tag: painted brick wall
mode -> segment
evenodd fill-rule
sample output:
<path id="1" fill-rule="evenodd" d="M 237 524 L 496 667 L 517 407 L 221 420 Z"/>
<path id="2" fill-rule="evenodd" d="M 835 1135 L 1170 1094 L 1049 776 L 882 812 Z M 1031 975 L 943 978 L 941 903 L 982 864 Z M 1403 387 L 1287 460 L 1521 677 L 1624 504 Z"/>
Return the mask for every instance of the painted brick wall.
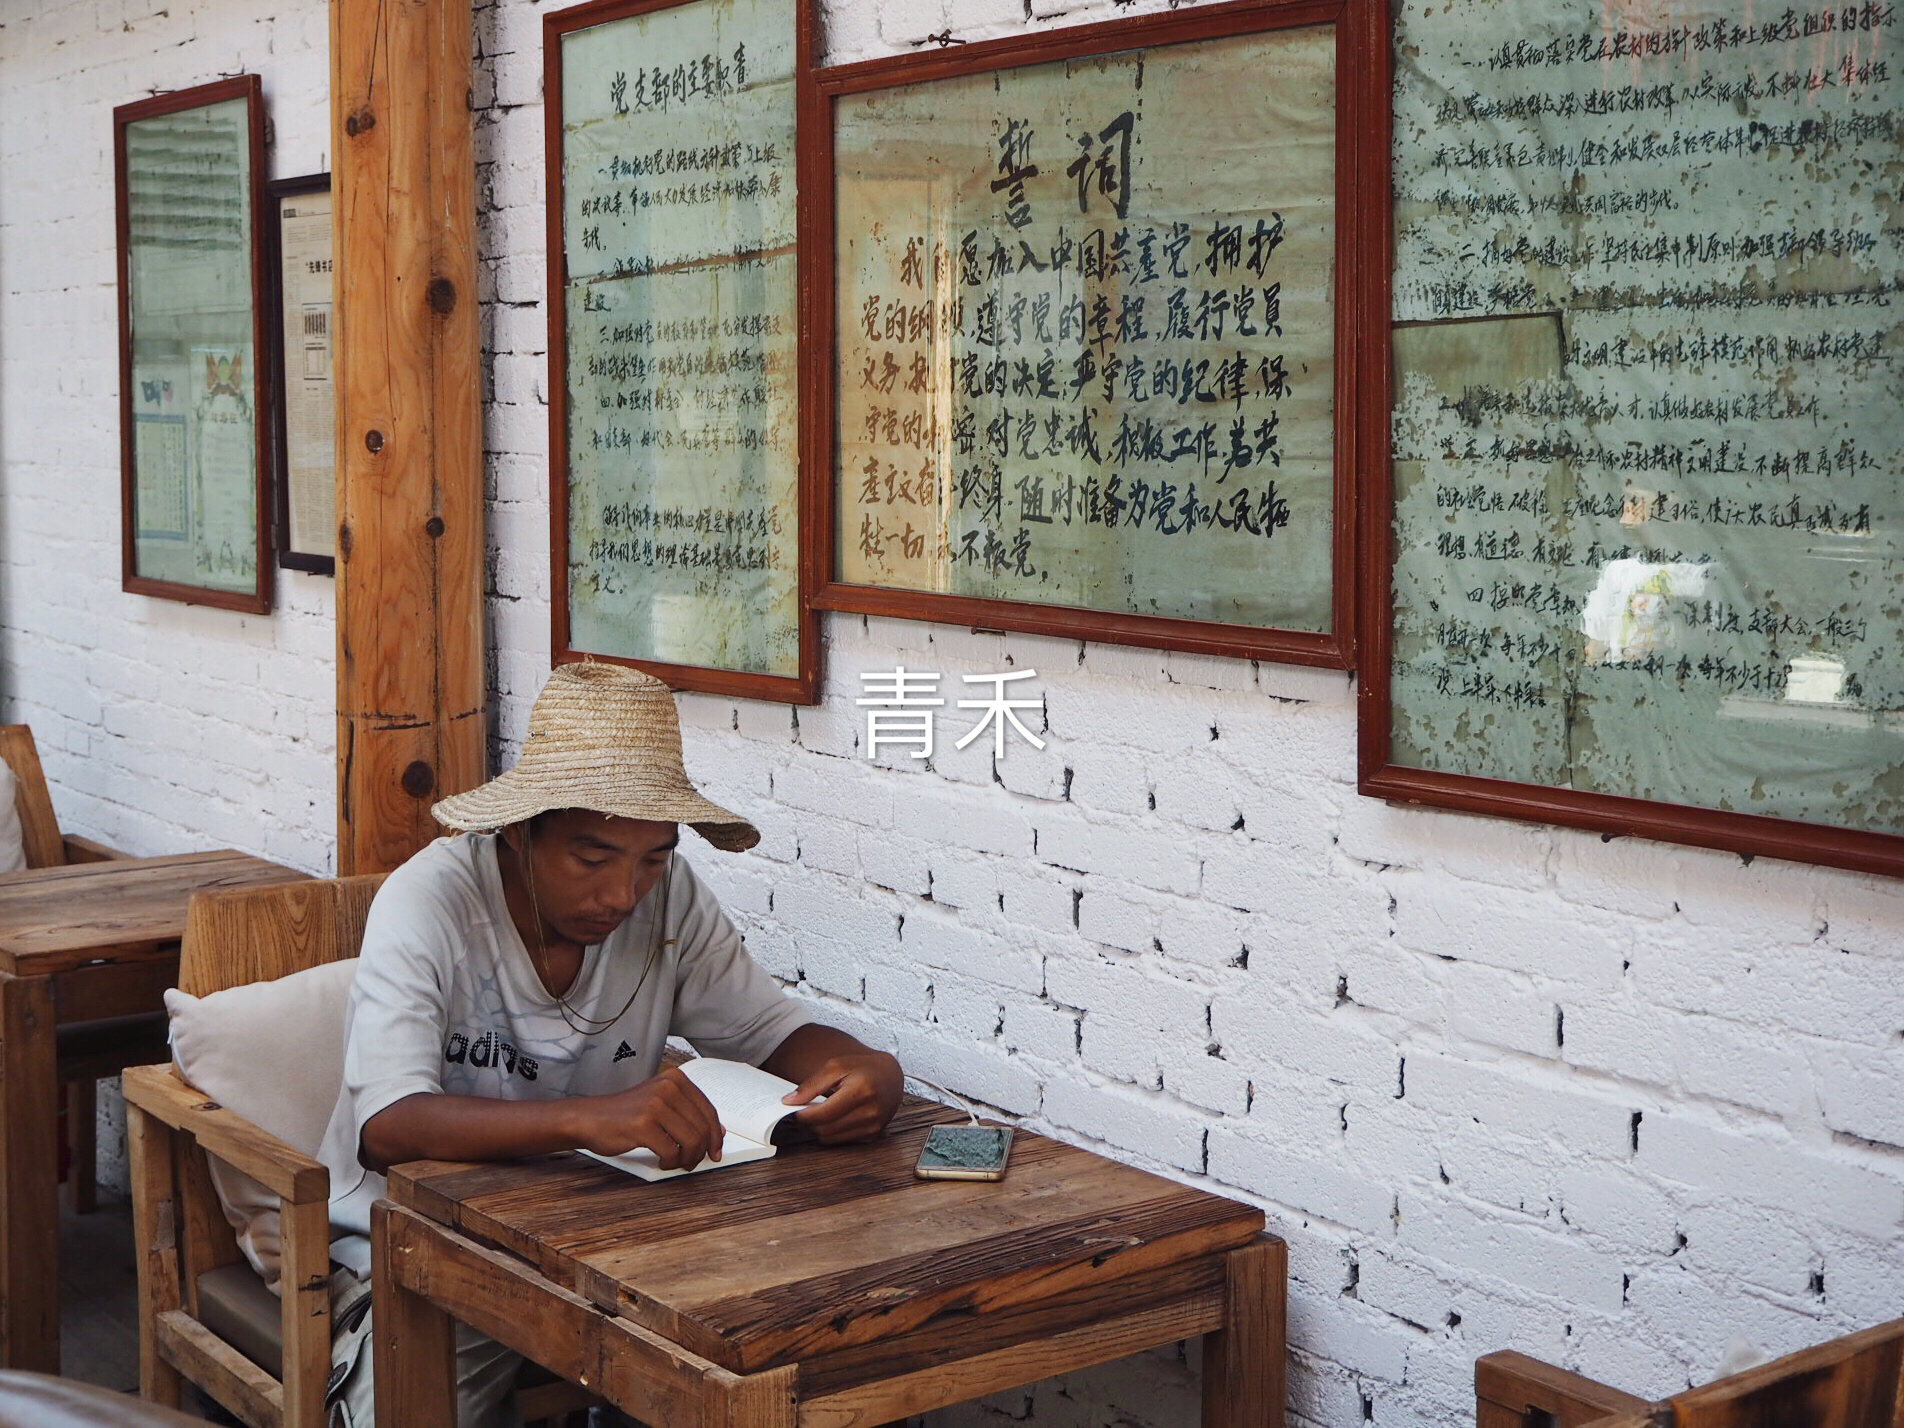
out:
<path id="1" fill-rule="evenodd" d="M 1734 1333 L 1782 1351 L 1900 1313 L 1900 899 L 1895 882 L 1373 803 L 1354 795 L 1351 689 L 1342 675 L 893 621 L 831 618 L 824 703 L 812 709 L 684 697 L 690 767 L 711 794 L 759 820 L 767 837 L 751 855 L 696 854 L 764 963 L 924 1076 L 1050 1133 L 1261 1206 L 1292 1248 L 1292 1399 L 1298 1423 L 1453 1423 L 1470 1418 L 1473 1356 L 1516 1346 L 1647 1393 L 1710 1375 Z M 273 175 L 320 169 L 326 144 L 323 7 L 293 22 L 250 0 L 192 6 L 0 5 L 0 717 L 35 723 L 67 826 L 141 852 L 231 844 L 324 872 L 333 828 L 330 584 L 281 574 L 279 613 L 261 620 L 128 597 L 117 590 L 117 417 L 109 140 L 111 107 L 147 90 L 257 69 L 277 128 Z M 549 659 L 539 4 L 510 0 L 478 9 L 478 145 L 490 501 L 489 611 L 498 761 L 511 760 Z M 858 675 L 902 662 L 945 677 L 1036 667 L 1048 747 L 950 752 L 964 716 L 944 714 L 933 766 L 864 758 Z M 1025 1420 L 1049 1428 L 1174 1428 L 1196 1420 L 1194 1344 L 935 1415 L 935 1428 Z M 822 54 L 832 63 L 904 50 L 944 31 L 965 39 L 1129 12 L 1114 2 L 831 0 Z"/>
<path id="2" fill-rule="evenodd" d="M 335 866 L 333 583 L 326 577 L 279 571 L 275 613 L 262 618 L 125 594 L 120 588 L 120 429 L 112 109 L 121 103 L 243 72 L 260 73 L 274 133 L 268 178 L 324 171 L 329 145 L 327 9 L 321 4 L 283 6 L 267 0 L 2 0 L 0 25 L 0 720 L 32 725 L 63 827 L 142 856 L 231 846 L 318 874 Z M 101 1182 L 125 1193 L 123 1108 L 114 1084 L 101 1103 Z"/>

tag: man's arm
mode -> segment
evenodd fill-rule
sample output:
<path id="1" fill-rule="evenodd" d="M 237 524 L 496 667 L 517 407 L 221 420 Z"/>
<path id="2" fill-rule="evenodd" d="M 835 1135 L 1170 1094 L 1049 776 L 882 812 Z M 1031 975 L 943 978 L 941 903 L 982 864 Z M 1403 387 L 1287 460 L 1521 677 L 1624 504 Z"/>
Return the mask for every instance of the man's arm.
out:
<path id="1" fill-rule="evenodd" d="M 805 1107 L 794 1118 L 826 1144 L 874 1138 L 882 1132 L 899 1105 L 904 1088 L 900 1063 L 890 1054 L 869 1048 L 846 1032 L 811 1022 L 793 1030 L 764 1062 L 762 1068 L 798 1085 L 783 1101 Z M 809 1104 L 823 1094 L 828 1099 L 819 1106 Z"/>
<path id="2" fill-rule="evenodd" d="M 724 1134 L 715 1111 L 701 1090 L 673 1068 L 621 1093 L 527 1102 L 420 1092 L 406 1097 L 375 1114 L 362 1128 L 359 1155 L 365 1167 L 382 1172 L 393 1164 L 420 1159 L 479 1161 L 512 1159 L 577 1148 L 615 1155 L 643 1146 L 655 1152 L 664 1170 L 692 1166 L 711 1154 L 718 1160 Z"/>

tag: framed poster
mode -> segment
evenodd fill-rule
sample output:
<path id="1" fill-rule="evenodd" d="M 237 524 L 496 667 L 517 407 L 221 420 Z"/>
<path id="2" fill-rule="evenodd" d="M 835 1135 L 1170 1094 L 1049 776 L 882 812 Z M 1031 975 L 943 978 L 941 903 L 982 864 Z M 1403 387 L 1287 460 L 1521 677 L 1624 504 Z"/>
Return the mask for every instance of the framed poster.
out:
<path id="1" fill-rule="evenodd" d="M 636 664 L 679 688 L 807 703 L 818 696 L 818 639 L 804 596 L 802 454 L 809 435 L 796 345 L 801 328 L 802 255 L 797 240 L 808 183 L 797 137 L 797 88 L 810 63 L 810 6 L 795 0 L 610 0 L 544 16 L 551 394 L 552 644 L 558 662 L 590 655 Z"/>
<path id="2" fill-rule="evenodd" d="M 271 607 L 267 428 L 260 414 L 269 407 L 269 380 L 258 359 L 266 351 L 265 258 L 259 236 L 263 169 L 263 104 L 259 77 L 247 75 L 123 105 L 114 110 L 119 286 L 122 481 L 122 587 L 131 592 L 260 613 Z"/>
<path id="3" fill-rule="evenodd" d="M 1393 414 L 1373 445 L 1363 538 L 1370 618 L 1361 699 L 1361 789 L 1372 795 L 1892 874 L 1901 867 L 1901 387 L 1898 13 L 1890 7 L 1785 13 L 1750 23 L 1726 0 L 1612 10 L 1595 0 L 1461 0 L 1396 11 Z"/>
<path id="4" fill-rule="evenodd" d="M 335 397 L 332 360 L 333 292 L 332 208 L 328 173 L 273 181 L 267 187 L 272 214 L 266 233 L 272 241 L 273 291 L 273 351 L 277 364 L 273 426 L 275 468 L 273 517 L 278 563 L 285 568 L 330 575 L 335 573 L 336 531 Z"/>
<path id="5" fill-rule="evenodd" d="M 1362 81 L 1361 52 L 1381 35 L 1376 4 L 1243 2 L 848 65 L 818 75 L 816 133 L 833 157 L 817 223 L 834 241 L 813 351 L 831 353 L 822 408 L 833 412 L 820 526 L 831 546 L 815 604 L 828 608 L 1340 667 L 1349 663 L 1354 625 L 1349 565 L 1359 329 L 1370 319 L 1354 256 L 1374 237 L 1355 198 L 1359 175 L 1378 164 L 1362 116 L 1381 96 Z"/>

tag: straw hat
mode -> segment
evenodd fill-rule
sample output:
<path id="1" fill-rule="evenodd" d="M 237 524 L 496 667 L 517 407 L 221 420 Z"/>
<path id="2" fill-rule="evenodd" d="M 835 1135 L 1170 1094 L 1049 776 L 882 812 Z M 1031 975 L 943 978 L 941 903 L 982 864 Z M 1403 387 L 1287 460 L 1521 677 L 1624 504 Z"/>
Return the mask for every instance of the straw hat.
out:
<path id="1" fill-rule="evenodd" d="M 645 673 L 604 663 L 582 662 L 556 668 L 532 707 L 526 741 L 517 765 L 484 785 L 435 803 L 432 812 L 441 824 L 460 831 L 492 830 L 556 809 L 583 808 L 626 818 L 687 823 L 718 849 L 742 852 L 760 841 L 756 826 L 699 795 L 685 774 L 677 709 L 667 684 Z"/>

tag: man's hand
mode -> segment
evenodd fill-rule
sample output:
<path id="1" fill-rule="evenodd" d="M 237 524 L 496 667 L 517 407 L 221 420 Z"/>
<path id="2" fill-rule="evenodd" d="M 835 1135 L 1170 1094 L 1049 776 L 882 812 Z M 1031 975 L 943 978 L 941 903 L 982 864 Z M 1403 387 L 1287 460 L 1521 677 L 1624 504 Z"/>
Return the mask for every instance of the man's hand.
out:
<path id="1" fill-rule="evenodd" d="M 903 1089 L 901 1066 L 892 1055 L 862 1047 L 830 1055 L 804 1076 L 796 1089 L 783 1097 L 783 1103 L 806 1107 L 793 1118 L 825 1144 L 871 1139 L 880 1133 L 899 1105 Z M 810 1104 L 823 1095 L 827 1099 L 819 1105 Z"/>
<path id="2" fill-rule="evenodd" d="M 611 1156 L 643 1146 L 655 1153 L 663 1169 L 690 1168 L 709 1157 L 719 1160 L 725 1133 L 714 1108 L 702 1091 L 677 1068 L 670 1068 L 632 1088 L 612 1095 L 580 1098 L 571 1103 L 575 1114 L 576 1146 Z"/>

